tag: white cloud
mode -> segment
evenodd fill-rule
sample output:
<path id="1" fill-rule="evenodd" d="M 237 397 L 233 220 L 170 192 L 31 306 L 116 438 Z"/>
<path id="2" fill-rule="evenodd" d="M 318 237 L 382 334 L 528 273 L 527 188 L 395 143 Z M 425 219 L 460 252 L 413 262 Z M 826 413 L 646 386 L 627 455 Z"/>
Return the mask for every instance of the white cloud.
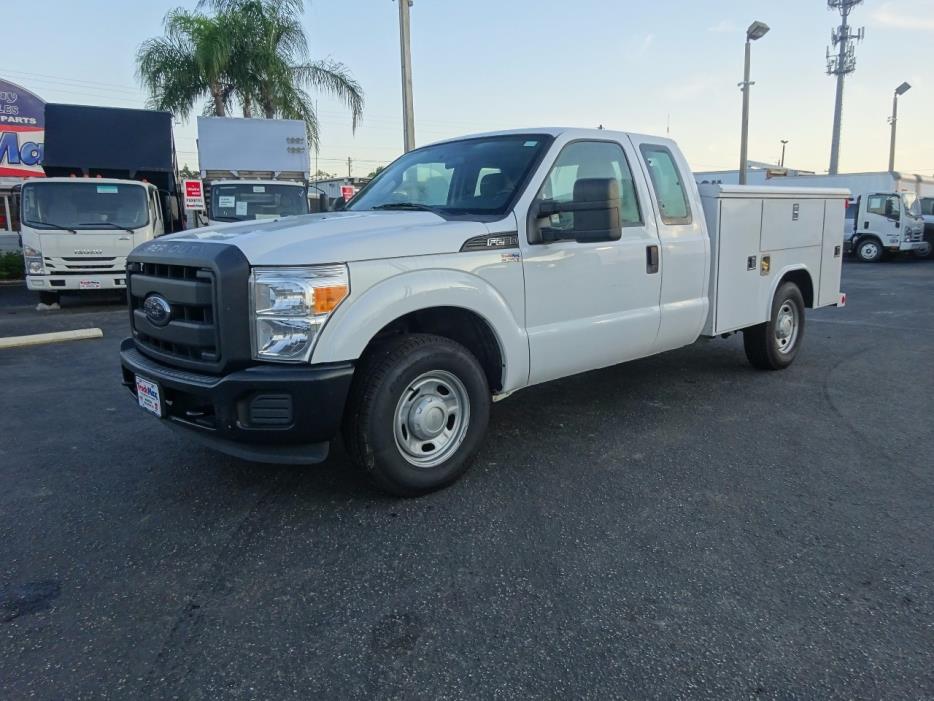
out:
<path id="1" fill-rule="evenodd" d="M 708 27 L 707 31 L 717 33 L 731 33 L 739 31 L 739 29 L 735 23 L 729 20 L 724 19 L 712 26 Z"/>
<path id="2" fill-rule="evenodd" d="M 915 30 L 934 31 L 934 0 L 890 0 L 881 4 L 872 12 L 871 16 L 875 23 L 889 28 Z"/>

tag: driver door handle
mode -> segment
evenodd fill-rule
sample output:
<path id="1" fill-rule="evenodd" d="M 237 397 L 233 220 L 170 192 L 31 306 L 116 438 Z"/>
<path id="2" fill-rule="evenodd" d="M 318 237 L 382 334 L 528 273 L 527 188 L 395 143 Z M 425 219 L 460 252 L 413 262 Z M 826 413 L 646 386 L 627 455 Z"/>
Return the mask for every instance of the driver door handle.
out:
<path id="1" fill-rule="evenodd" d="M 646 249 L 646 268 L 647 274 L 654 274 L 659 272 L 659 249 L 657 245 L 649 245 Z"/>

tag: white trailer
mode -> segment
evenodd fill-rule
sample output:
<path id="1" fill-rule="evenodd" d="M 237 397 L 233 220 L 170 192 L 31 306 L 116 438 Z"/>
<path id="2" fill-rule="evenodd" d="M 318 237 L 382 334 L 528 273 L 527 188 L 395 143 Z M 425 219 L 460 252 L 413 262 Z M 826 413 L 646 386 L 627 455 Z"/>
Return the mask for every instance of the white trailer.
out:
<path id="1" fill-rule="evenodd" d="M 277 218 L 309 212 L 307 199 L 310 162 L 305 124 L 299 120 L 199 117 L 197 121 L 199 169 L 204 186 L 206 213 L 198 219 L 209 224 Z"/>

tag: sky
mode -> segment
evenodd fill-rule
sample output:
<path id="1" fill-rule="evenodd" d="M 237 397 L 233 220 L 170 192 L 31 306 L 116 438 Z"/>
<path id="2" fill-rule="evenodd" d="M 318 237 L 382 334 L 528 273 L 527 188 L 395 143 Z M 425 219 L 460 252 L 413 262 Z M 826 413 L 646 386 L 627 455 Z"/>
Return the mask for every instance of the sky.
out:
<path id="1" fill-rule="evenodd" d="M 827 9 L 826 0 L 707 0 L 703 1 L 557 0 L 415 0 L 411 10 L 415 129 L 417 145 L 479 131 L 540 126 L 597 127 L 671 136 L 679 142 L 694 170 L 730 169 L 738 166 L 744 31 L 753 19 L 768 23 L 772 31 L 753 45 L 749 159 L 776 163 L 783 139 L 788 139 L 786 166 L 824 172 L 828 169 L 834 98 L 834 79 L 825 74 L 825 52 L 840 15 Z M 47 101 L 143 108 L 147 97 L 135 78 L 135 53 L 141 41 L 161 34 L 164 14 L 174 7 L 194 8 L 196 0 L 35 0 L 4 4 L 0 17 L 4 48 L 0 55 L 0 76 L 34 92 Z M 934 0 L 867 0 L 852 12 L 851 24 L 866 27 L 866 39 L 856 47 L 856 71 L 846 78 L 840 172 L 886 170 L 893 88 L 907 80 L 913 88 L 900 98 L 896 170 L 934 175 L 934 61 L 929 50 L 934 42 Z M 353 159 L 352 174 L 360 177 L 397 157 L 402 151 L 401 90 L 397 4 L 392 0 L 305 1 L 305 23 L 312 56 L 344 62 L 365 90 L 366 104 L 363 121 L 353 133 L 348 112 L 334 99 L 320 95 L 321 139 L 317 168 L 345 176 L 348 156 Z M 175 125 L 179 164 L 197 165 L 194 116 Z"/>

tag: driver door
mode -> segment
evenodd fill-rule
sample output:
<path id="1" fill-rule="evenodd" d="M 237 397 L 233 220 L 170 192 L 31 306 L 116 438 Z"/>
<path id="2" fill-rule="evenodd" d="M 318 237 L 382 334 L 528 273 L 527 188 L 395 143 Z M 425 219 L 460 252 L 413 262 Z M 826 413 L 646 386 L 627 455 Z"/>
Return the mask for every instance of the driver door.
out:
<path id="1" fill-rule="evenodd" d="M 613 141 L 585 140 L 570 142 L 563 147 L 531 205 L 528 224 L 528 246 L 523 252 L 526 294 L 526 316 L 530 350 L 530 385 L 651 354 L 659 328 L 660 267 L 659 240 L 644 181 L 633 177 L 631 165 L 637 163 L 631 145 Z M 571 202 L 584 189 L 579 182 L 611 179 L 617 182 L 619 194 L 620 230 L 602 240 L 574 239 L 575 219 L 584 220 L 579 211 L 562 211 L 541 220 L 534 215 L 541 209 L 551 211 Z M 544 226 L 552 229 L 551 237 L 563 240 L 543 240 L 539 230 Z"/>

